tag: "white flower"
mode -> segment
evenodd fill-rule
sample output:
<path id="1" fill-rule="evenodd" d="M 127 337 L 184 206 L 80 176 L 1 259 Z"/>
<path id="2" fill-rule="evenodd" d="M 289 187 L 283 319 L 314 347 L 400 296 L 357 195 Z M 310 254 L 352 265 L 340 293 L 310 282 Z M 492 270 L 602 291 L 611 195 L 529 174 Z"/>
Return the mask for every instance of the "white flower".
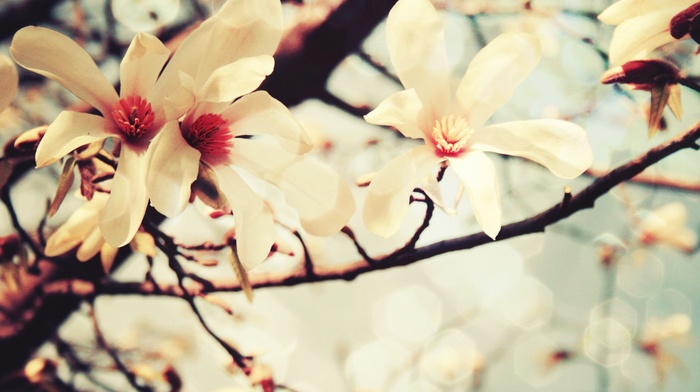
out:
<path id="1" fill-rule="evenodd" d="M 407 210 L 409 195 L 418 184 L 435 174 L 436 167 L 446 160 L 463 182 L 477 221 L 488 236 L 495 238 L 501 228 L 501 209 L 494 165 L 484 152 L 493 152 L 524 157 L 544 165 L 557 176 L 568 179 L 580 175 L 591 163 L 592 155 L 585 131 L 575 124 L 558 120 L 535 120 L 510 122 L 481 128 L 495 111 L 510 99 L 517 85 L 523 81 L 540 60 L 540 47 L 536 38 L 526 34 L 502 34 L 476 55 L 454 94 L 451 94 L 441 17 L 428 0 L 399 0 L 390 13 L 387 22 L 387 37 L 390 56 L 399 78 L 406 89 L 391 96 L 364 118 L 372 124 L 395 126 L 405 137 L 424 139 L 425 143 L 394 159 L 375 176 L 367 190 L 364 212 L 365 223 L 372 232 L 385 237 L 396 232 Z"/>
<path id="2" fill-rule="evenodd" d="M 683 11 L 694 5 L 697 1 L 691 0 L 620 0 L 603 11 L 598 17 L 603 23 L 617 25 L 613 34 L 609 52 L 609 58 L 612 65 L 620 65 L 630 60 L 643 58 L 650 52 L 663 45 L 672 42 L 677 39 L 687 37 L 687 31 L 672 35 L 672 19 Z"/>
<path id="3" fill-rule="evenodd" d="M 639 225 L 638 239 L 645 244 L 657 244 L 671 246 L 688 253 L 692 252 L 696 249 L 698 240 L 697 235 L 695 231 L 687 227 L 687 211 L 685 205 L 679 202 L 674 202 L 662 206 L 656 209 L 643 219 Z"/>

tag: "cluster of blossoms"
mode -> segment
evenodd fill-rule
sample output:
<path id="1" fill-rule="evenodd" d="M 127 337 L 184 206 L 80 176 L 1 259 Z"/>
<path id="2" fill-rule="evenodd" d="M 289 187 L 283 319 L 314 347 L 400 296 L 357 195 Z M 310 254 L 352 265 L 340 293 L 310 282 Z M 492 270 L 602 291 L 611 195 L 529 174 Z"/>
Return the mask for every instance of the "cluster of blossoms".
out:
<path id="1" fill-rule="evenodd" d="M 100 115 L 63 111 L 47 129 L 36 150 L 37 167 L 51 164 L 72 153 L 75 159 L 89 159 L 111 138 L 118 148 L 118 165 L 106 169 L 111 179 L 108 193 L 90 194 L 87 202 L 47 241 L 47 255 L 61 254 L 79 245 L 78 258 L 85 261 L 99 253 L 108 258 L 137 235 L 149 202 L 158 211 L 167 217 L 177 216 L 196 195 L 218 209 L 234 213 L 237 254 L 246 269 L 252 268 L 267 257 L 275 239 L 275 217 L 269 205 L 250 181 L 256 177 L 278 188 L 298 214 L 302 228 L 310 234 L 324 236 L 339 232 L 355 210 L 351 191 L 338 174 L 306 155 L 313 143 L 284 105 L 257 88 L 274 67 L 273 54 L 281 38 L 281 6 L 278 0 L 228 0 L 220 11 L 194 30 L 173 54 L 156 37 L 141 32 L 133 40 L 120 65 L 120 89 L 118 93 L 85 51 L 64 35 L 41 27 L 26 27 L 15 34 L 10 51 L 17 64 L 56 81 L 98 110 Z M 449 165 L 461 179 L 478 223 L 489 237 L 496 238 L 501 228 L 501 211 L 496 172 L 487 152 L 524 157 L 543 165 L 558 177 L 572 179 L 590 166 L 592 154 L 584 129 L 570 122 L 550 119 L 520 121 L 484 126 L 493 113 L 511 98 L 516 88 L 539 63 L 541 55 L 539 40 L 526 33 L 501 34 L 477 54 L 455 90 L 450 84 L 441 16 L 428 0 L 399 0 L 387 17 L 388 54 L 405 89 L 392 95 L 365 117 L 369 123 L 394 127 L 408 138 L 421 139 L 426 143 L 394 159 L 373 178 L 366 192 L 364 220 L 370 231 L 385 237 L 397 232 L 408 207 L 410 193 L 419 185 L 441 206 L 437 189 L 437 167 Z"/>

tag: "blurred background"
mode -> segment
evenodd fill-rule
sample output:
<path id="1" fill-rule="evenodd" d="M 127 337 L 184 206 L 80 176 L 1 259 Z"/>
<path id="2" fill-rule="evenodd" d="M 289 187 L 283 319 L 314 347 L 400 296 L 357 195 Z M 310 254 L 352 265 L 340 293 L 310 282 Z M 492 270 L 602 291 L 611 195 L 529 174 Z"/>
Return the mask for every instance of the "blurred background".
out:
<path id="1" fill-rule="evenodd" d="M 201 300 L 202 315 L 218 336 L 262 364 L 256 370 L 273 378 L 279 391 L 318 392 L 559 391 L 700 391 L 700 314 L 693 304 L 700 303 L 700 261 L 694 246 L 680 246 L 672 234 L 681 229 L 699 230 L 700 155 L 690 150 L 678 152 L 644 172 L 643 180 L 624 183 L 597 201 L 593 207 L 537 233 L 419 261 L 413 265 L 368 273 L 351 280 L 256 289 L 252 305 L 242 293 L 217 293 Z M 506 223 L 522 220 L 560 202 L 568 185 L 575 193 L 602 174 L 677 135 L 699 120 L 699 94 L 683 88 L 684 117 L 679 121 L 666 111 L 664 130 L 647 139 L 649 93 L 600 83 L 600 76 L 608 67 L 606 54 L 614 26 L 601 25 L 596 16 L 612 1 L 555 0 L 435 1 L 443 13 L 450 65 L 457 84 L 476 52 L 503 31 L 525 31 L 541 36 L 544 55 L 541 63 L 491 122 L 540 118 L 563 118 L 585 127 L 595 156 L 590 172 L 572 181 L 561 180 L 533 162 L 495 155 Z M 25 363 L 45 369 L 47 379 L 61 379 L 61 387 L 34 390 L 126 391 L 135 389 L 97 342 L 91 314 L 94 310 L 104 338 L 142 384 L 156 391 L 272 391 L 250 383 L 183 300 L 152 295 L 101 295 L 92 308 L 63 296 L 52 299 L 53 311 L 38 313 L 43 328 L 29 330 L 34 339 L 4 333 L 0 356 L 12 359 L 3 374 L 26 370 Z M 414 145 L 391 130 L 365 124 L 361 116 L 402 86 L 395 79 L 387 52 L 383 19 L 393 2 L 354 0 L 284 1 L 285 32 L 272 78 L 260 87 L 287 104 L 317 144 L 312 153 L 338 170 L 350 184 Z M 14 31 L 31 23 L 56 29 L 75 39 L 89 52 L 109 79 L 117 83 L 120 58 L 136 32 L 146 31 L 168 42 L 219 8 L 223 1 L 187 0 L 5 0 L 0 3 L 0 52 L 7 53 Z M 11 108 L 2 113 L 0 141 L 53 120 L 60 111 L 81 106 L 79 100 L 59 86 L 33 73 L 21 71 L 21 90 Z M 39 228 L 61 168 L 28 172 L 11 190 L 23 228 Z M 204 208 L 196 202 L 179 217 L 165 221 L 162 229 L 184 243 L 196 244 L 219 236 L 222 226 L 208 218 Z M 465 199 L 453 217 L 438 209 L 419 246 L 480 231 Z M 403 245 L 423 219 L 424 207 L 414 204 L 401 231 L 385 241 L 365 230 L 358 212 L 349 225 L 370 254 L 379 256 Z M 165 257 L 132 255 L 116 267 L 109 280 L 140 283 L 148 272 L 159 282 L 176 282 Z M 305 237 L 305 244 L 316 266 L 335 266 L 361 259 L 346 235 L 325 238 Z M 662 47 L 656 54 L 670 59 L 689 76 L 700 75 L 695 42 L 685 40 Z M 288 242 L 295 256 L 277 254 L 250 273 L 251 277 L 293 270 L 304 251 L 292 236 Z M 229 264 L 223 261 L 214 267 L 187 266 L 206 277 L 235 279 Z M 81 202 L 68 198 L 48 227 L 58 227 Z M 441 187 L 446 201 L 457 195 L 457 182 L 448 169 Z M 13 233 L 9 212 L 0 206 L 0 235 Z M 64 276 L 86 267 L 77 261 L 66 262 Z M 363 189 L 353 186 L 358 206 L 362 205 Z"/>

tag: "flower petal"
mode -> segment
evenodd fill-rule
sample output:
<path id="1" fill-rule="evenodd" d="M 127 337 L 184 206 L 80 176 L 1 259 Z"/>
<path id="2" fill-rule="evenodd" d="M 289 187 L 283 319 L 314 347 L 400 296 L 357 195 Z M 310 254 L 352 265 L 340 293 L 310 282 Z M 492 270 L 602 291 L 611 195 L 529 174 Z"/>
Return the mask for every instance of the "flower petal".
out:
<path id="1" fill-rule="evenodd" d="M 10 105 L 16 94 L 18 89 L 18 72 L 14 63 L 10 58 L 4 55 L 0 55 L 0 111 L 2 111 Z"/>
<path id="2" fill-rule="evenodd" d="M 99 215 L 103 208 L 107 199 L 107 195 L 99 192 L 94 195 L 92 200 L 85 203 L 75 210 L 71 216 L 49 237 L 44 251 L 45 255 L 51 257 L 60 255 L 69 251 L 84 241 L 90 232 L 97 230 Z"/>
<path id="3" fill-rule="evenodd" d="M 45 166 L 56 161 L 80 146 L 109 137 L 115 136 L 105 131 L 106 124 L 104 118 L 96 115 L 67 111 L 62 111 L 54 121 L 47 129 L 37 148 L 35 158 L 37 167 Z"/>
<path id="4" fill-rule="evenodd" d="M 146 98 L 151 90 L 170 55 L 170 52 L 160 40 L 156 37 L 146 33 L 140 33 L 135 36 L 127 50 L 123 59 L 120 65 L 120 96 L 123 98 L 130 96 L 141 96 Z"/>
<path id="5" fill-rule="evenodd" d="M 679 12 L 695 3 L 697 0 L 621 0 L 606 8 L 597 18 L 604 23 L 614 25 L 618 25 L 629 19 L 649 13 L 663 9 L 669 9 L 674 8 Z"/>
<path id="6" fill-rule="evenodd" d="M 610 45 L 609 54 L 611 65 L 616 66 L 621 65 L 630 60 L 642 58 L 655 49 L 665 44 L 675 41 L 670 32 L 670 19 L 679 11 L 676 9 L 668 9 L 664 8 L 659 11 L 654 12 L 630 19 L 617 26 L 613 33 Z"/>
<path id="7" fill-rule="evenodd" d="M 183 137 L 177 121 L 169 121 L 148 147 L 148 174 L 147 179 L 148 193 L 152 206 L 159 212 L 168 217 L 175 216 L 185 208 L 190 198 L 191 185 L 197 178 L 199 166 L 199 162 L 201 155 L 199 151 L 191 147 Z"/>
<path id="8" fill-rule="evenodd" d="M 377 125 L 390 126 L 397 128 L 405 137 L 421 139 L 426 138 L 420 126 L 419 117 L 423 109 L 423 105 L 416 93 L 415 88 L 398 92 L 393 94 L 380 103 L 373 111 L 363 117 L 369 123 Z"/>
<path id="9" fill-rule="evenodd" d="M 110 116 L 112 105 L 118 100 L 118 96 L 112 84 L 104 77 L 91 57 L 76 43 L 64 35 L 49 29 L 33 26 L 20 29 L 14 36 L 10 49 L 12 55 L 15 61 L 23 67 L 40 74 L 59 83 L 78 97 L 95 107 L 105 116 Z"/>
<path id="10" fill-rule="evenodd" d="M 244 57 L 263 55 L 273 55 L 279 43 L 283 27 L 281 4 L 279 0 L 228 0 L 218 13 L 206 20 L 183 41 L 170 60 L 156 86 L 157 94 L 169 95 L 178 88 L 179 72 L 185 72 L 193 78 L 197 87 L 201 87 L 215 69 Z"/>
<path id="11" fill-rule="evenodd" d="M 269 208 L 262 198 L 254 192 L 240 176 L 240 175 L 230 168 L 225 166 L 220 166 L 215 169 L 218 176 L 221 189 L 227 198 L 234 214 L 236 234 L 237 254 L 244 267 L 249 270 L 263 262 L 268 256 L 276 236 L 273 216 Z"/>
<path id="12" fill-rule="evenodd" d="M 117 168 L 113 178 L 111 192 L 100 218 L 99 227 L 107 243 L 114 247 L 120 247 L 130 242 L 142 222 L 148 201 L 146 182 L 147 165 L 146 154 L 139 154 L 122 144 L 121 154 Z"/>
<path id="13" fill-rule="evenodd" d="M 464 184 L 466 193 L 470 201 L 473 213 L 477 221 L 486 235 L 494 240 L 500 231 L 502 218 L 500 195 L 498 188 L 497 178 L 493 162 L 483 153 L 479 151 L 472 151 L 462 156 L 454 158 L 448 158 L 450 165 Z"/>
<path id="14" fill-rule="evenodd" d="M 276 186 L 284 193 L 286 202 L 298 212 L 302 226 L 310 235 L 324 236 L 335 234 L 347 223 L 355 208 L 353 195 L 346 183 L 335 171 L 311 158 L 292 154 L 273 144 L 244 139 L 236 139 L 236 147 L 232 150 L 231 157 L 233 162 Z"/>
<path id="15" fill-rule="evenodd" d="M 249 93 L 257 88 L 272 71 L 274 67 L 274 59 L 268 55 L 261 55 L 259 56 L 241 58 L 232 63 L 220 67 L 215 70 L 206 81 L 201 89 L 198 93 L 198 100 L 202 101 L 219 102 L 232 102 L 237 98 Z"/>
<path id="16" fill-rule="evenodd" d="M 470 64 L 456 91 L 456 99 L 454 112 L 462 115 L 467 119 L 469 126 L 475 129 L 481 127 L 492 115 L 496 110 L 511 99 L 515 90 L 526 78 L 540 61 L 541 51 L 539 39 L 535 36 L 523 33 L 506 33 L 500 35 L 479 51 Z"/>
<path id="17" fill-rule="evenodd" d="M 570 179 L 578 176 L 588 169 L 592 162 L 592 151 L 585 130 L 573 123 L 567 121 L 542 119 L 542 120 L 517 121 L 498 124 L 481 129 L 475 132 L 471 139 L 472 149 L 522 157 L 532 160 L 546 167 L 555 175 L 562 178 Z"/>
<path id="18" fill-rule="evenodd" d="M 297 154 L 308 152 L 313 146 L 311 139 L 286 106 L 263 91 L 256 91 L 241 98 L 234 103 L 221 113 L 222 117 L 228 121 L 233 134 L 237 136 L 246 135 L 272 135 L 280 145 L 288 151 Z"/>
<path id="19" fill-rule="evenodd" d="M 441 116 L 447 108 L 450 97 L 450 91 L 448 81 L 449 74 L 443 28 L 442 17 L 428 0 L 399 0 L 390 12 L 387 21 L 387 38 L 390 57 L 393 65 L 399 78 L 406 89 L 415 88 L 417 95 L 430 113 L 437 117 Z"/>
<path id="20" fill-rule="evenodd" d="M 82 242 L 76 253 L 76 257 L 79 261 L 84 262 L 89 260 L 97 254 L 105 243 L 100 231 L 95 227 L 87 234 L 87 235 Z"/>
<path id="21" fill-rule="evenodd" d="M 434 154 L 432 148 L 426 145 L 421 145 L 390 161 L 372 180 L 367 190 L 364 204 L 363 215 L 365 224 L 370 231 L 382 237 L 388 237 L 397 232 L 408 209 L 410 194 L 419 183 L 427 177 L 436 173 L 437 166 L 442 159 Z"/>

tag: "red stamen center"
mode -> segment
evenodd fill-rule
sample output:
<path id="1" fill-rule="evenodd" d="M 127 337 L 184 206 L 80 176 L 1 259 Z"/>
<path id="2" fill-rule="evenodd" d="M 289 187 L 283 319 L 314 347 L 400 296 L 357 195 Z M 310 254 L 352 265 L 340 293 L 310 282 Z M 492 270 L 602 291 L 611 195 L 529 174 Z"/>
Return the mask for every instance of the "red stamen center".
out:
<path id="1" fill-rule="evenodd" d="M 113 107 L 112 116 L 117 126 L 125 135 L 129 139 L 139 139 L 147 133 L 152 130 L 155 117 L 150 103 L 139 96 L 131 96 L 120 99 Z"/>
<path id="2" fill-rule="evenodd" d="M 202 160 L 215 165 L 227 161 L 230 151 L 233 146 L 233 136 L 227 125 L 227 121 L 223 119 L 220 115 L 208 113 L 201 116 L 194 121 L 188 130 L 183 131 L 183 134 L 188 143 L 202 154 Z"/>

